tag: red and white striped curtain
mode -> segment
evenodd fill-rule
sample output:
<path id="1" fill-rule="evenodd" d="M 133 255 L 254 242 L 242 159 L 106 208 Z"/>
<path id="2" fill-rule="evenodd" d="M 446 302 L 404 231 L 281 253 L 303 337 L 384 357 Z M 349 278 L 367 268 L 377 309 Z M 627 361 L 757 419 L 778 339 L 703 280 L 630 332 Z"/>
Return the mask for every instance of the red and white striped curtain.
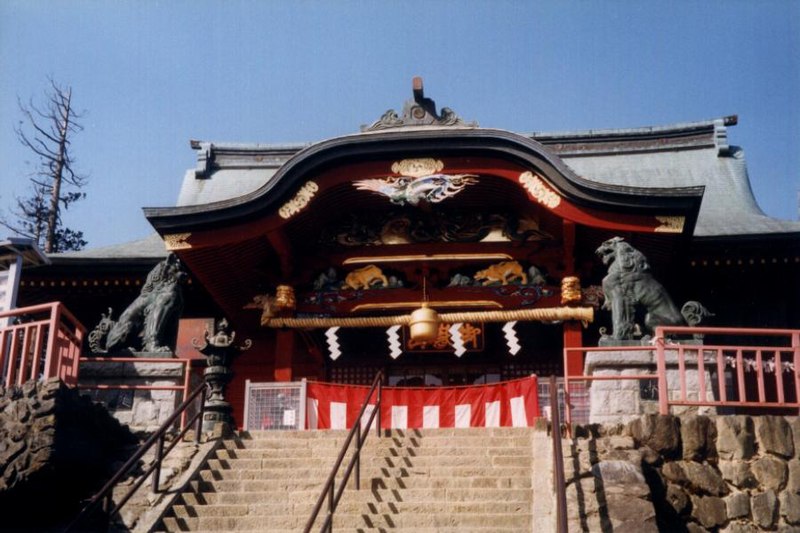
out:
<path id="1" fill-rule="evenodd" d="M 540 416 L 538 401 L 536 375 L 526 378 L 486 385 L 454 387 L 419 388 L 409 387 L 384 387 L 382 391 L 382 429 L 391 429 L 494 427 L 532 427 L 534 419 Z M 348 429 L 354 424 L 369 388 L 362 386 L 309 382 L 307 389 L 307 429 Z M 367 409 L 361 424 L 365 425 L 374 407 L 374 401 Z"/>

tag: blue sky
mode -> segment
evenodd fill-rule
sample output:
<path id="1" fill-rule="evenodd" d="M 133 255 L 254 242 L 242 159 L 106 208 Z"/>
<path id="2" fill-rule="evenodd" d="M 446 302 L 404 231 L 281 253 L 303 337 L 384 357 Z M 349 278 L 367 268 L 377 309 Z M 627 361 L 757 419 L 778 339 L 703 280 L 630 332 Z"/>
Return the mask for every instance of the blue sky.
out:
<path id="1" fill-rule="evenodd" d="M 315 141 L 352 132 L 409 98 L 412 76 L 424 77 L 426 95 L 480 125 L 523 132 L 575 130 L 663 125 L 739 114 L 740 123 L 729 130 L 729 142 L 744 147 L 754 192 L 763 211 L 776 218 L 797 219 L 800 182 L 800 1 L 579 1 L 335 1 L 89 1 L 1 0 L 0 11 L 0 208 L 9 208 L 15 196 L 26 193 L 29 155 L 16 141 L 12 127 L 21 118 L 16 99 L 41 98 L 49 76 L 72 87 L 77 108 L 85 109 L 84 131 L 73 139 L 80 170 L 89 175 L 88 197 L 71 208 L 64 218 L 70 227 L 83 230 L 91 247 L 128 241 L 151 233 L 140 207 L 173 205 L 185 171 L 196 163 L 188 140 L 274 143 Z"/>

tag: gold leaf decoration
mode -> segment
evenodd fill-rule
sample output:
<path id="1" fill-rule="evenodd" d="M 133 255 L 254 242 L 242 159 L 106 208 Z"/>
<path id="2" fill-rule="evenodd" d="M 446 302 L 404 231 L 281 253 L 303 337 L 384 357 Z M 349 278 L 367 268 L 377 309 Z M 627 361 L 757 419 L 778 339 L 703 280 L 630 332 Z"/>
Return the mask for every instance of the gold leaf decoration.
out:
<path id="1" fill-rule="evenodd" d="M 320 187 L 314 181 L 310 181 L 305 183 L 292 199 L 287 202 L 279 209 L 278 213 L 283 219 L 287 219 L 296 214 L 306 207 Z"/>
<path id="2" fill-rule="evenodd" d="M 443 170 L 444 166 L 442 161 L 431 158 L 419 158 L 417 159 L 406 159 L 393 163 L 391 168 L 392 172 L 405 176 L 416 177 L 418 178 L 438 173 Z"/>
<path id="3" fill-rule="evenodd" d="M 540 177 L 529 171 L 526 171 L 519 176 L 519 181 L 532 197 L 538 202 L 550 208 L 555 208 L 561 203 L 561 197 L 546 184 Z"/>

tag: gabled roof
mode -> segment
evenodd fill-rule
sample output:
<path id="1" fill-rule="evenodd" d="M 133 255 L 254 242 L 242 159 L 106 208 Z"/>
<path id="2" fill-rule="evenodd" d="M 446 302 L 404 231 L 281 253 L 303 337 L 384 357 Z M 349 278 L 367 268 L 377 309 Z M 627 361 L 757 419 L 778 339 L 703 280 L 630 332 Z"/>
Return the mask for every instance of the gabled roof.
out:
<path id="1" fill-rule="evenodd" d="M 706 188 L 694 233 L 695 237 L 710 238 L 800 232 L 800 222 L 775 219 L 764 214 L 758 206 L 752 192 L 742 149 L 728 144 L 727 128 L 736 124 L 735 116 L 718 119 L 665 126 L 623 129 L 611 129 L 553 133 L 542 132 L 528 133 L 523 136 L 540 143 L 560 159 L 578 176 L 600 189 L 604 186 L 653 190 L 654 194 L 661 194 L 667 189 Z M 199 150 L 198 167 L 186 175 L 177 206 L 202 205 L 228 201 L 252 194 L 269 183 L 281 167 L 300 151 L 312 145 L 305 144 L 284 144 L 280 145 L 209 143 L 194 141 L 192 146 Z M 414 129 L 435 132 L 438 128 L 429 126 L 417 128 L 403 128 L 403 132 L 412 133 Z M 368 132 L 347 138 L 377 135 L 381 132 Z"/>

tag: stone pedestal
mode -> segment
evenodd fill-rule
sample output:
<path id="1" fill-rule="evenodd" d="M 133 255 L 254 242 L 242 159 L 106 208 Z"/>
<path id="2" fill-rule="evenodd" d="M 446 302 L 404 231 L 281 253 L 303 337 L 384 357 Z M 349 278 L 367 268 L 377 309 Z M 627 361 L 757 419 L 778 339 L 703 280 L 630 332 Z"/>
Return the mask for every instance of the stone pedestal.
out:
<path id="1" fill-rule="evenodd" d="M 584 374 L 588 376 L 616 376 L 653 374 L 655 379 L 644 381 L 628 379 L 612 380 L 598 380 L 589 382 L 590 413 L 589 418 L 590 423 L 606 423 L 627 422 L 643 414 L 658 413 L 658 398 L 657 357 L 655 353 L 647 350 L 635 351 L 619 351 L 587 352 Z M 668 394 L 670 399 L 679 399 L 681 392 L 677 350 L 665 350 L 667 373 Z M 686 351 L 685 358 L 687 400 L 699 400 L 699 384 L 696 360 L 696 352 Z M 711 407 L 690 407 L 674 406 L 671 413 L 676 415 L 693 413 L 704 414 L 712 414 L 716 411 Z M 705 371 L 706 398 L 711 401 L 716 398 L 708 365 Z"/>
<path id="2" fill-rule="evenodd" d="M 140 390 L 136 391 L 120 389 L 89 389 L 85 392 L 89 392 L 94 400 L 104 404 L 110 413 L 119 421 L 134 430 L 151 431 L 161 426 L 180 404 L 182 400 L 182 391 L 164 390 Z M 184 381 L 185 362 L 178 360 L 168 360 L 163 363 L 137 362 L 82 362 L 80 368 L 80 385 L 85 386 L 107 385 L 111 386 L 128 385 L 171 386 L 183 387 Z"/>

